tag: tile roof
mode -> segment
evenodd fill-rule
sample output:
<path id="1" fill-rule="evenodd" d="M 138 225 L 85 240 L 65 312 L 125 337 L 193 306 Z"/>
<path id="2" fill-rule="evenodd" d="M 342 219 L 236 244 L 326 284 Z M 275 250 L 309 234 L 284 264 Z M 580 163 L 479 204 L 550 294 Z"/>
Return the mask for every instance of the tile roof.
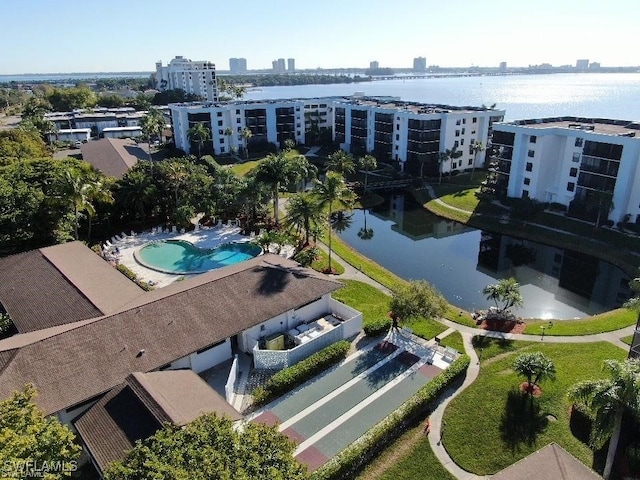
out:
<path id="1" fill-rule="evenodd" d="M 76 241 L 35 250 L 0 259 L 0 301 L 12 319 L 19 333 L 25 333 L 96 317 L 115 312 L 123 305 L 142 295 L 145 292 L 80 242 Z"/>
<path id="2" fill-rule="evenodd" d="M 561 447 L 555 443 L 551 443 L 546 446 L 490 477 L 493 480 L 529 480 L 533 478 L 537 480 L 595 480 L 603 478 L 581 462 Z"/>
<path id="3" fill-rule="evenodd" d="M 0 351 L 20 348 L 0 373 L 0 398 L 5 398 L 29 381 L 40 391 L 36 401 L 48 415 L 107 391 L 122 382 L 131 373 L 137 371 L 146 372 L 157 369 L 175 360 L 212 345 L 276 316 L 309 303 L 341 287 L 340 283 L 313 271 L 299 267 L 297 263 L 272 255 L 264 255 L 233 266 L 199 275 L 143 295 L 124 307 L 117 313 L 95 320 L 53 328 L 51 336 L 28 334 L 35 337 L 23 342 L 18 334 L 0 342 Z"/>
<path id="4" fill-rule="evenodd" d="M 170 370 L 147 373 L 136 372 L 128 376 L 124 384 L 116 387 L 74 422 L 75 426 L 99 467 L 102 471 L 112 461 L 121 459 L 125 451 L 133 448 L 136 440 L 147 438 L 157 431 L 163 423 L 168 422 L 182 426 L 194 420 L 203 413 L 214 413 L 227 416 L 233 420 L 239 420 L 243 417 L 203 380 L 191 370 Z"/>
<path id="5" fill-rule="evenodd" d="M 147 158 L 147 154 L 136 143 L 129 139 L 105 138 L 97 140 L 90 141 L 81 146 L 81 150 L 83 159 L 105 175 L 117 178 L 121 178 L 136 164 L 138 160 Z"/>

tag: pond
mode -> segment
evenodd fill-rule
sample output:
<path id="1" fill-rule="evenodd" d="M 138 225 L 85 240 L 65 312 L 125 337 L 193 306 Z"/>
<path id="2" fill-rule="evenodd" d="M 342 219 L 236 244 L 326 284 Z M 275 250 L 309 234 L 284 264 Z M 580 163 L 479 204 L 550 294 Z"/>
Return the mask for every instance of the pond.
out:
<path id="1" fill-rule="evenodd" d="M 515 277 L 520 284 L 525 306 L 513 312 L 525 318 L 558 319 L 579 318 L 619 307 L 630 297 L 628 278 L 620 268 L 591 256 L 503 235 L 482 231 L 432 215 L 405 195 L 395 195 L 386 198 L 384 203 L 374 209 L 356 211 L 337 234 L 356 250 L 403 278 L 427 280 L 439 290 L 449 302 L 467 310 L 484 309 L 493 304 L 482 293 L 483 288 L 503 278 Z"/>

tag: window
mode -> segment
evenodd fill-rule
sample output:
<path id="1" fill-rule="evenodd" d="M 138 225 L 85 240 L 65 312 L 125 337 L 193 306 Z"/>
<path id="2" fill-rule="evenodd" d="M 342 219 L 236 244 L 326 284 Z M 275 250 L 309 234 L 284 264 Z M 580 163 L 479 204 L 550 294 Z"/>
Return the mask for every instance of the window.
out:
<path id="1" fill-rule="evenodd" d="M 453 147 L 454 149 L 458 147 L 459 146 L 459 142 L 457 141 L 454 142 L 454 147 Z"/>
<path id="2" fill-rule="evenodd" d="M 220 150 L 221 153 L 225 153 L 225 147 L 221 147 Z"/>
<path id="3" fill-rule="evenodd" d="M 575 142 L 575 146 L 578 147 L 582 147 L 583 145 L 583 138 L 576 138 Z"/>
<path id="4" fill-rule="evenodd" d="M 453 166 L 450 168 L 455 169 L 457 168 L 457 162 L 453 162 L 452 165 Z"/>
<path id="5" fill-rule="evenodd" d="M 576 177 L 577 175 L 577 168 L 571 168 L 569 173 L 570 177 Z"/>
<path id="6" fill-rule="evenodd" d="M 456 122 L 456 125 L 460 125 L 461 123 L 460 119 L 459 121 L 458 119 Z"/>
<path id="7" fill-rule="evenodd" d="M 531 136 L 530 137 L 530 143 L 536 143 L 537 139 L 537 136 L 533 135 Z"/>
<path id="8" fill-rule="evenodd" d="M 396 130 L 399 130 L 400 128 L 399 124 L 396 125 Z"/>
<path id="9" fill-rule="evenodd" d="M 399 151 L 399 147 L 397 144 L 395 147 L 396 152 L 398 149 Z"/>
<path id="10" fill-rule="evenodd" d="M 470 167 L 473 163 L 473 160 L 471 159 L 468 160 L 468 164 Z"/>
<path id="11" fill-rule="evenodd" d="M 242 129 L 241 127 L 237 127 L 237 132 L 240 133 L 241 133 Z"/>
<path id="12" fill-rule="evenodd" d="M 221 137 L 219 140 L 220 144 L 224 144 L 224 138 Z"/>
<path id="13" fill-rule="evenodd" d="M 533 158 L 535 154 L 534 150 L 528 150 L 528 157 Z"/>
<path id="14" fill-rule="evenodd" d="M 522 198 L 528 198 L 529 196 L 529 191 L 527 190 L 523 190 L 522 193 Z"/>
<path id="15" fill-rule="evenodd" d="M 217 116 L 220 117 L 222 117 L 222 112 L 217 112 Z"/>
<path id="16" fill-rule="evenodd" d="M 573 182 L 568 182 L 567 185 L 567 191 L 573 192 L 575 188 L 575 183 Z"/>
<path id="17" fill-rule="evenodd" d="M 240 115 L 240 110 L 238 109 L 236 109 L 236 115 Z"/>
<path id="18" fill-rule="evenodd" d="M 477 123 L 477 117 L 473 117 L 472 119 L 472 123 Z"/>
<path id="19" fill-rule="evenodd" d="M 531 162 L 527 162 L 526 165 L 525 169 L 527 172 L 531 172 L 533 167 L 533 164 Z"/>
<path id="20" fill-rule="evenodd" d="M 399 140 L 399 134 L 396 134 L 396 140 Z"/>
<path id="21" fill-rule="evenodd" d="M 461 146 L 464 145 L 464 139 L 463 137 L 460 141 L 460 144 Z"/>
<path id="22" fill-rule="evenodd" d="M 524 179 L 524 185 L 530 185 L 530 178 L 526 177 Z"/>
<path id="23" fill-rule="evenodd" d="M 462 124 L 466 124 L 466 118 L 463 118 L 462 120 Z M 463 132 L 464 134 L 464 131 Z"/>
<path id="24" fill-rule="evenodd" d="M 218 132 L 219 135 L 223 135 L 224 133 L 225 132 L 221 129 L 219 129 Z"/>
<path id="25" fill-rule="evenodd" d="M 455 132 L 455 136 L 458 137 L 460 136 L 460 130 L 456 130 Z"/>
<path id="26" fill-rule="evenodd" d="M 580 156 L 582 155 L 578 152 L 576 152 L 574 153 L 573 154 L 572 160 L 574 163 L 578 163 L 580 160 Z"/>
<path id="27" fill-rule="evenodd" d="M 218 126 L 223 126 L 223 121 L 221 120 L 218 121 Z"/>
<path id="28" fill-rule="evenodd" d="M 465 128 L 462 128 L 461 133 L 463 136 L 465 133 Z"/>

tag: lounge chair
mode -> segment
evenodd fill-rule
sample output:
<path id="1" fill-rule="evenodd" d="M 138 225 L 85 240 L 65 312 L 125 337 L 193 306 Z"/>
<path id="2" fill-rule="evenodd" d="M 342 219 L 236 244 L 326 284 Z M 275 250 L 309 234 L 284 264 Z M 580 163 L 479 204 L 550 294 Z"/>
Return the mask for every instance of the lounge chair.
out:
<path id="1" fill-rule="evenodd" d="M 171 228 L 171 232 L 173 233 L 177 233 L 177 226 L 173 225 Z"/>
<path id="2" fill-rule="evenodd" d="M 185 228 L 181 228 L 180 231 L 181 234 L 184 234 L 185 232 Z"/>

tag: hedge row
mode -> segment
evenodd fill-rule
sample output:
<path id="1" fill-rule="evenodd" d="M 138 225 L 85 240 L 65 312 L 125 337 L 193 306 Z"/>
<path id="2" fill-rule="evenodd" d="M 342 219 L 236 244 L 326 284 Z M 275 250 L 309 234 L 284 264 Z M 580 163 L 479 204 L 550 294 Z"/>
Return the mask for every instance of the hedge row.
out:
<path id="1" fill-rule="evenodd" d="M 136 274 L 123 264 L 118 264 L 116 268 L 123 274 L 128 278 L 134 282 L 144 290 L 150 291 L 154 289 L 146 282 L 141 281 L 138 279 Z"/>
<path id="2" fill-rule="evenodd" d="M 332 480 L 353 478 L 357 473 L 413 423 L 419 415 L 424 414 L 432 402 L 436 400 L 442 391 L 453 383 L 459 376 L 465 372 L 470 362 L 470 358 L 466 355 L 461 355 L 452 365 L 432 379 L 407 401 L 384 420 L 370 430 L 358 441 L 348 447 L 322 467 L 311 474 L 310 480 Z"/>
<path id="3" fill-rule="evenodd" d="M 349 341 L 341 340 L 325 348 L 292 366 L 284 369 L 280 371 L 270 378 L 264 387 L 258 387 L 253 392 L 254 405 L 259 405 L 264 404 L 277 397 L 291 390 L 302 383 L 330 367 L 338 363 L 345 358 L 351 346 Z"/>
<path id="4" fill-rule="evenodd" d="M 389 331 L 392 325 L 392 322 L 390 318 L 380 318 L 368 322 L 363 325 L 363 330 L 366 336 L 373 337 L 383 334 Z"/>

